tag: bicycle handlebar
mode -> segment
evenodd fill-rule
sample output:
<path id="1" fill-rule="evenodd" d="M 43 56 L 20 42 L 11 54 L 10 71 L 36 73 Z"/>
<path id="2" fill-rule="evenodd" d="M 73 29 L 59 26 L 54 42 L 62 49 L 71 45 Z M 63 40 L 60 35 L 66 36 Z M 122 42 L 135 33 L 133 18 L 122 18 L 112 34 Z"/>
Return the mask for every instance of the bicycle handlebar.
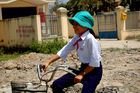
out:
<path id="1" fill-rule="evenodd" d="M 66 65 L 59 65 L 55 67 L 55 69 L 47 72 L 43 75 L 42 76 L 42 77 L 41 77 L 40 72 L 41 72 L 41 68 L 43 68 L 43 65 L 39 64 L 37 66 L 38 78 L 41 80 L 39 81 L 43 81 L 48 82 L 52 80 L 57 70 L 62 70 L 71 74 L 75 76 L 77 75 L 71 71 L 69 70 L 78 71 L 77 69 L 70 67 Z M 50 78 L 50 79 L 47 80 L 43 79 L 42 79 L 43 76 L 49 73 L 52 72 L 52 74 Z M 64 68 L 62 69 L 59 68 Z"/>

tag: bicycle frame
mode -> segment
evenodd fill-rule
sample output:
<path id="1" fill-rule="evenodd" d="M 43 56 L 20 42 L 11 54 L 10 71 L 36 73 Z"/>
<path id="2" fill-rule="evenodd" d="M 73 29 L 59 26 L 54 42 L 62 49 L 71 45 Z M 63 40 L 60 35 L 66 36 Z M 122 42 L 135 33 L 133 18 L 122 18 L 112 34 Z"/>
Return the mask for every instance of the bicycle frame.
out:
<path id="1" fill-rule="evenodd" d="M 56 71 L 61 70 L 69 73 L 75 76 L 77 75 L 69 70 L 77 70 L 73 68 L 65 65 L 60 65 L 56 66 L 56 68 L 55 69 L 45 73 L 42 77 L 40 75 L 40 71 L 41 65 L 37 65 L 38 79 L 39 77 L 40 81 L 45 81 L 47 83 L 52 80 L 56 72 Z M 43 79 L 42 78 L 43 76 L 49 73 L 50 73 L 53 72 L 50 78 L 50 79 L 47 80 Z M 60 69 L 60 68 L 64 68 L 65 69 Z"/>
<path id="2" fill-rule="evenodd" d="M 17 91 L 24 92 L 46 92 L 47 93 L 48 91 L 49 86 L 48 83 L 49 82 L 53 79 L 56 73 L 56 71 L 60 70 L 58 71 L 64 71 L 69 73 L 75 76 L 77 75 L 70 70 L 77 71 L 79 71 L 77 69 L 64 65 L 59 65 L 54 68 L 56 69 L 47 72 L 41 76 L 40 72 L 41 74 L 41 67 L 44 65 L 38 64 L 37 67 L 38 79 L 39 77 L 40 83 L 39 82 L 38 86 L 43 86 L 41 85 L 41 81 L 42 81 L 46 83 L 46 89 L 44 90 L 37 90 L 33 88 L 31 89 L 27 89 L 27 84 L 25 88 L 13 87 L 12 88 L 13 93 L 14 91 L 17 92 Z M 50 77 L 51 78 L 44 80 L 46 79 L 42 79 L 43 77 L 44 76 L 48 74 L 48 73 L 52 73 Z M 12 83 L 11 84 L 12 86 Z"/>

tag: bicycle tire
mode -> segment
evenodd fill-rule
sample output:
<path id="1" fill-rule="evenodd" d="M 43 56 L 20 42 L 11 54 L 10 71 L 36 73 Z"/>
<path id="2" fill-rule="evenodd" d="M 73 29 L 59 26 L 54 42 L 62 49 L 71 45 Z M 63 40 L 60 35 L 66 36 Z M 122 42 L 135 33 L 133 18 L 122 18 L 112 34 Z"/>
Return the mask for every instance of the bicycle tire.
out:
<path id="1" fill-rule="evenodd" d="M 28 93 L 32 92 L 30 93 L 37 92 L 35 93 L 40 92 L 38 93 L 43 92 L 47 93 L 48 86 L 44 85 L 40 85 L 40 83 L 30 83 L 30 84 L 26 82 L 11 82 L 12 93 L 23 93 L 30 92 Z"/>

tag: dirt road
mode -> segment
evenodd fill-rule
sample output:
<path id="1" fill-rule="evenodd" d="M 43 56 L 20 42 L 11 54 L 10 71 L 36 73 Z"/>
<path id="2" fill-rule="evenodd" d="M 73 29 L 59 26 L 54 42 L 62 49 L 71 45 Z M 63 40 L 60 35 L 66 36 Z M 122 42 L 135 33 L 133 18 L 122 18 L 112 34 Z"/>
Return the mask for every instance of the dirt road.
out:
<path id="1" fill-rule="evenodd" d="M 118 43 L 107 41 L 103 43 L 103 41 L 98 41 L 101 43 L 102 49 L 102 54 L 103 60 L 102 59 L 103 68 L 103 77 L 98 87 L 97 88 L 98 93 L 100 93 L 103 91 L 107 91 L 103 93 L 139 93 L 140 89 L 140 47 L 136 49 L 128 49 L 131 47 L 124 47 L 122 48 L 124 49 L 115 51 L 113 50 L 107 50 L 104 48 L 110 48 L 104 45 L 108 45 L 106 44 L 114 45 Z M 13 81 L 18 81 L 25 82 L 23 81 L 30 82 L 39 82 L 39 80 L 36 72 L 36 68 L 37 64 L 43 63 L 45 61 L 49 59 L 49 58 L 54 55 L 51 55 L 36 53 L 31 53 L 29 54 L 20 56 L 19 58 L 11 60 L 5 61 L 0 62 L 0 93 L 11 93 L 10 82 Z M 53 68 L 57 65 L 63 64 L 64 65 L 68 65 L 74 67 L 78 66 L 81 64 L 80 63 L 75 52 L 72 53 L 68 55 L 68 60 L 65 62 L 64 63 L 61 59 L 57 62 L 52 64 L 48 69 L 48 70 Z M 55 79 L 59 77 L 65 73 L 59 72 L 58 72 L 55 77 L 54 79 Z M 110 91 L 118 91 L 116 92 L 108 92 Z M 140 43 L 138 42 L 137 42 L 136 46 Z M 127 41 L 128 43 L 132 41 Z M 120 43 L 123 44 L 124 44 L 124 42 Z M 134 44 L 131 45 L 135 46 Z M 109 46 L 112 47 L 114 46 Z M 122 47 L 117 47 L 120 48 Z"/>

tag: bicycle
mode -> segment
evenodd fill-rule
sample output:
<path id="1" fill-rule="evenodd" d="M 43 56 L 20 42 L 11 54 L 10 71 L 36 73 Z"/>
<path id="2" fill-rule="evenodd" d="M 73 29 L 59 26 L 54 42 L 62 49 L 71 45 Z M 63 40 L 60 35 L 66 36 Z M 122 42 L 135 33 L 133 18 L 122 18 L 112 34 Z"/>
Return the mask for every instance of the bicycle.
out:
<path id="1" fill-rule="evenodd" d="M 13 93 L 28 93 L 26 92 L 30 93 L 30 92 L 34 93 L 43 92 L 48 93 L 48 88 L 52 88 L 47 84 L 51 81 L 52 81 L 56 73 L 56 71 L 60 70 L 58 71 L 64 71 L 69 73 L 75 76 L 77 75 L 72 71 L 78 71 L 77 69 L 70 67 L 66 65 L 59 65 L 55 67 L 56 68 L 52 70 L 47 72 L 44 72 L 42 76 L 41 73 L 41 67 L 45 67 L 43 65 L 39 64 L 37 66 L 38 79 L 39 77 L 40 83 L 30 83 L 25 82 L 19 83 L 15 82 L 11 82 L 12 92 Z M 49 79 L 43 79 L 44 76 L 50 73 L 51 73 L 52 73 Z M 45 84 L 43 84 L 40 82 L 45 82 Z M 70 93 L 74 93 L 74 91 L 72 92 Z M 78 93 L 76 91 L 75 93 Z M 69 90 L 64 90 L 67 91 Z"/>

